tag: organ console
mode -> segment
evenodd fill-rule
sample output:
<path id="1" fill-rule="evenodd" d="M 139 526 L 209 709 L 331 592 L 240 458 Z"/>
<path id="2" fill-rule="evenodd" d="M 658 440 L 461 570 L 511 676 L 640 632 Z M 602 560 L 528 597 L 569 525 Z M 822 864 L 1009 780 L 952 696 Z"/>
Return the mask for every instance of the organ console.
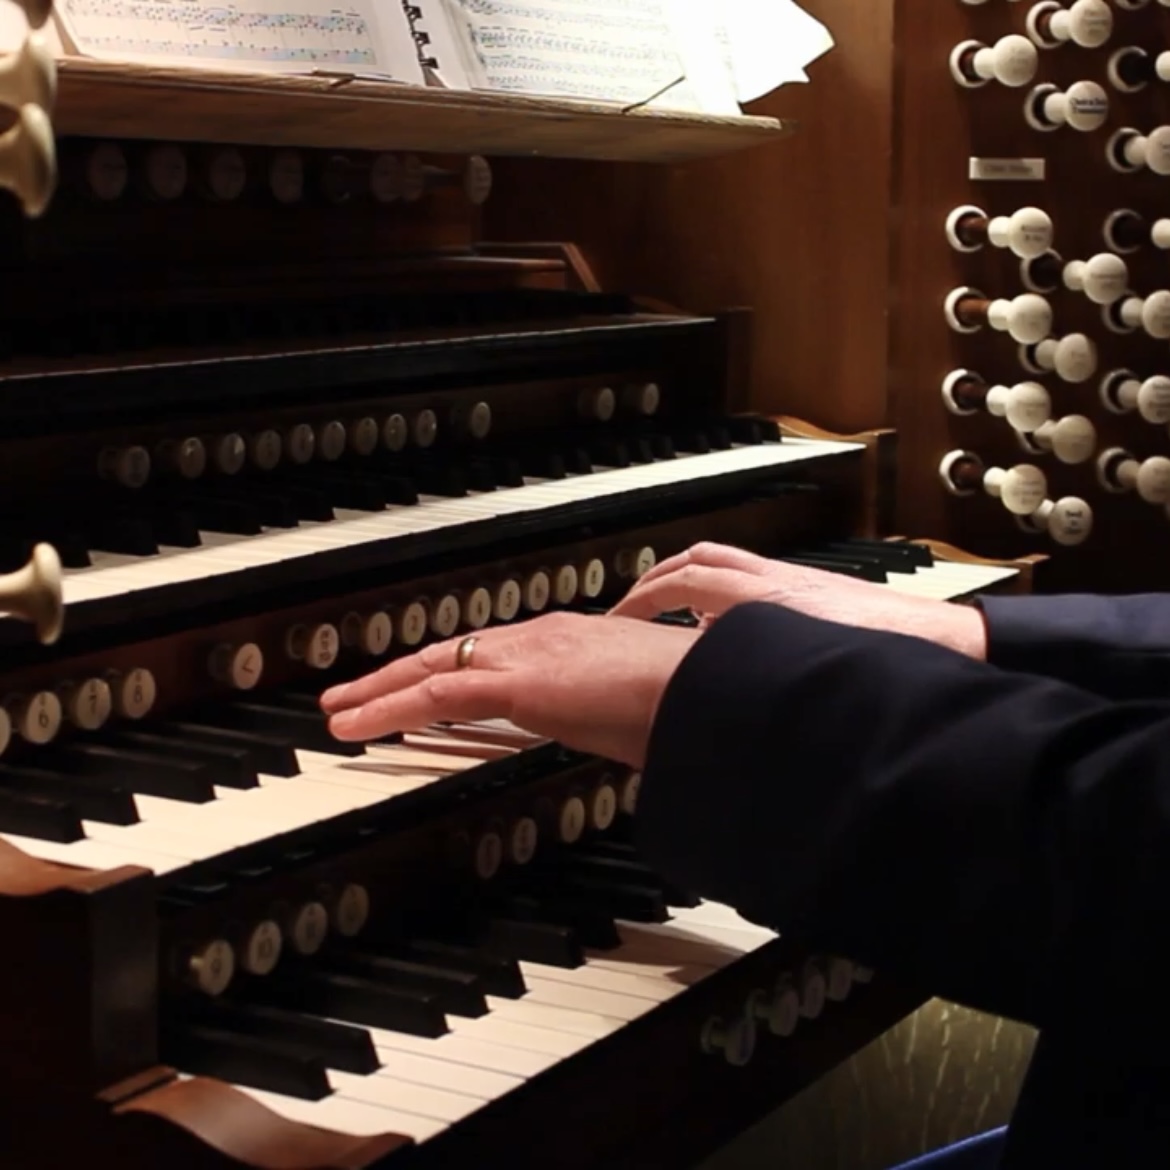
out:
<path id="1" fill-rule="evenodd" d="M 130 1170 L 176 1165 L 292 1170 L 461 1165 L 683 1167 L 814 1082 L 922 1004 L 924 992 L 676 887 L 639 856 L 632 830 L 640 777 L 497 721 L 431 727 L 363 746 L 335 742 L 316 701 L 321 690 L 428 642 L 554 610 L 602 613 L 660 559 L 712 538 L 935 600 L 1030 587 L 1036 556 L 984 559 L 890 534 L 889 431 L 829 432 L 750 402 L 750 313 L 681 308 L 601 280 L 573 243 L 490 242 L 481 225 L 501 198 L 496 164 L 443 137 L 427 150 L 392 123 L 358 146 L 344 121 L 290 131 L 294 114 L 216 135 L 166 128 L 136 96 L 133 116 L 60 138 L 60 187 L 48 208 L 57 148 L 47 128 L 56 67 L 32 33 L 0 71 L 0 96 L 16 118 L 3 143 L 7 290 L 1 352 L 0 622 L 0 926 L 21 960 L 0 965 L 0 1149 L 14 1166 L 54 1170 L 97 1156 Z M 1040 386 L 989 387 L 971 373 L 951 387 L 952 410 L 993 412 L 1038 436 L 1051 410 Z M 969 290 L 953 310 L 964 328 L 983 322 L 1039 343 L 1051 324 L 1041 298 L 988 303 Z M 1045 498 L 1045 476 L 1032 466 L 974 472 L 974 455 L 953 469 L 958 488 L 982 487 L 1019 515 Z M 955 232 L 1025 256 L 1052 234 L 1044 213 L 1028 207 L 1005 218 L 973 213 Z M 962 56 L 959 72 L 1020 86 L 1033 46 L 1025 40 Z M 87 118 L 75 61 L 62 66 L 65 131 Z"/>

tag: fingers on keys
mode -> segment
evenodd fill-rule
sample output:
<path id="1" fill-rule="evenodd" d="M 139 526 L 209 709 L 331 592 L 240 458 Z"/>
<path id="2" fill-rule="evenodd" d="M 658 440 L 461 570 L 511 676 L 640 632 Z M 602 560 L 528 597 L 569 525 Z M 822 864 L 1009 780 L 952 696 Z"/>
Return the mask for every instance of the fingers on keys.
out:
<path id="1" fill-rule="evenodd" d="M 698 613 L 718 615 L 735 605 L 754 599 L 761 592 L 759 580 L 754 574 L 747 578 L 740 569 L 712 567 L 691 562 L 683 565 L 673 572 L 651 580 L 649 573 L 640 579 L 627 595 L 612 608 L 609 615 L 647 620 L 679 609 L 689 609 Z"/>
<path id="2" fill-rule="evenodd" d="M 438 722 L 479 722 L 495 718 L 512 719 L 518 676 L 509 672 L 471 671 L 435 673 L 415 683 L 371 696 L 368 700 L 332 715 L 328 725 L 332 734 L 340 740 L 361 741 L 375 739 L 394 732 L 421 729 Z"/>
<path id="3" fill-rule="evenodd" d="M 385 694 L 399 692 L 416 685 L 433 676 L 456 670 L 459 646 L 464 640 L 463 636 L 426 646 L 416 653 L 395 660 L 376 671 L 357 680 L 331 688 L 320 695 L 320 704 L 325 713 L 332 714 L 364 705 Z M 475 666 L 482 665 L 483 648 L 477 635 Z"/>

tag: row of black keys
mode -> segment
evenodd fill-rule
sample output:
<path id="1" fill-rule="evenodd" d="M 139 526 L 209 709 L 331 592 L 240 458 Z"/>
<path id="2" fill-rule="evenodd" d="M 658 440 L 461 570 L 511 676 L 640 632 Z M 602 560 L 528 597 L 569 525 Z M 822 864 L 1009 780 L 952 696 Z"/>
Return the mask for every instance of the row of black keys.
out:
<path id="1" fill-rule="evenodd" d="M 302 521 L 332 521 L 336 508 L 377 512 L 389 506 L 413 506 L 422 494 L 457 499 L 470 493 L 522 486 L 525 477 L 555 479 L 674 458 L 678 454 L 702 454 L 727 449 L 735 443 L 756 444 L 778 436 L 767 420 L 745 417 L 698 420 L 662 428 L 651 426 L 536 435 L 525 440 L 487 444 L 472 457 L 450 454 L 403 457 L 382 452 L 365 459 L 284 469 L 271 475 L 227 479 L 209 476 L 193 483 L 162 483 L 134 491 L 115 489 L 68 501 L 68 512 L 35 515 L 36 532 L 29 532 L 29 514 L 0 519 L 0 570 L 23 565 L 32 544 L 41 539 L 55 544 L 66 568 L 89 567 L 92 551 L 139 556 L 157 555 L 160 545 L 184 548 L 200 547 L 200 531 L 246 536 L 259 534 L 263 528 L 294 528 Z"/>
<path id="2" fill-rule="evenodd" d="M 51 746 L 14 748 L 0 761 L 0 830 L 38 839 L 67 843 L 83 839 L 82 819 L 118 825 L 137 824 L 140 818 L 134 799 L 135 793 L 197 804 L 215 800 L 215 787 L 246 789 L 258 787 L 258 774 L 288 778 L 299 774 L 296 749 L 356 757 L 365 748 L 336 740 L 328 731 L 326 720 L 312 692 L 269 692 L 246 700 L 208 705 L 174 718 L 111 727 L 100 732 L 64 738 Z"/>
<path id="3" fill-rule="evenodd" d="M 930 568 L 934 563 L 933 555 L 927 546 L 901 541 L 885 541 L 854 538 L 781 553 L 777 559 L 796 564 L 838 573 L 874 583 L 887 583 L 890 574 L 909 574 L 923 568 Z"/>
<path id="4" fill-rule="evenodd" d="M 639 860 L 620 823 L 618 832 L 557 853 L 492 883 L 473 907 L 461 910 L 439 907 L 423 921 L 373 930 L 353 941 L 331 942 L 313 958 L 282 959 L 273 973 L 264 977 L 243 977 L 224 999 L 187 998 L 165 1006 L 161 1059 L 186 1071 L 311 1100 L 329 1095 L 328 1069 L 366 1075 L 380 1066 L 366 1026 L 433 1039 L 448 1031 L 446 1015 L 476 1018 L 488 1013 L 486 995 L 518 999 L 526 993 L 519 960 L 572 969 L 584 963 L 584 949 L 614 950 L 621 944 L 615 920 L 655 923 L 668 921 L 670 906 L 696 906 L 699 900 L 662 879 Z"/>
<path id="5" fill-rule="evenodd" d="M 284 304 L 274 303 L 179 307 L 145 304 L 130 312 L 90 311 L 69 314 L 67 307 L 49 323 L 25 322 L 4 331 L 0 356 L 22 354 L 60 358 L 94 354 L 148 351 L 155 348 L 226 347 L 276 343 L 303 344 L 306 339 L 393 334 L 426 329 L 456 329 L 559 321 L 584 316 L 626 316 L 632 311 L 628 298 L 612 294 L 585 294 L 568 291 L 507 289 L 483 293 L 420 293 L 361 296 Z"/>

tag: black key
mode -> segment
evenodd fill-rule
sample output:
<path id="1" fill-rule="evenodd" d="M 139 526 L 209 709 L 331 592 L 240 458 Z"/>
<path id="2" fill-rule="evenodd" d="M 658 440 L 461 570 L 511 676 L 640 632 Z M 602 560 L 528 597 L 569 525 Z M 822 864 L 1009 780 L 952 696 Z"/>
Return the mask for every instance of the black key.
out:
<path id="1" fill-rule="evenodd" d="M 213 1028 L 164 1026 L 160 1038 L 160 1057 L 162 1061 L 184 1071 L 308 1100 L 319 1100 L 331 1094 L 326 1068 L 320 1059 L 276 1040 L 239 1035 Z"/>
<path id="2" fill-rule="evenodd" d="M 88 530 L 88 544 L 91 549 L 112 553 L 139 556 L 157 555 L 159 551 L 158 544 L 148 519 L 140 516 L 111 514 L 94 518 Z"/>
<path id="3" fill-rule="evenodd" d="M 487 1013 L 484 986 L 477 975 L 457 969 L 453 970 L 431 963 L 424 963 L 375 954 L 357 948 L 337 947 L 322 956 L 323 961 L 338 972 L 356 975 L 387 987 L 433 993 L 437 998 L 438 1006 L 444 1013 L 467 1017 L 478 1017 Z"/>
<path id="4" fill-rule="evenodd" d="M 369 1075 L 381 1067 L 371 1037 L 365 1030 L 312 1017 L 275 1007 L 216 1000 L 196 1005 L 189 1022 L 200 1026 L 279 1042 L 309 1055 L 316 1056 L 326 1067 L 359 1075 Z"/>
<path id="5" fill-rule="evenodd" d="M 385 988 L 372 980 L 304 968 L 285 967 L 255 984 L 255 994 L 247 998 L 356 1024 L 432 1038 L 445 1034 L 448 1029 L 436 995 L 423 991 Z"/>
<path id="6" fill-rule="evenodd" d="M 732 439 L 728 429 L 722 422 L 715 421 L 705 425 L 704 430 L 712 450 L 728 450 L 732 445 Z"/>
<path id="7" fill-rule="evenodd" d="M 193 512 L 201 530 L 213 532 L 238 535 L 259 535 L 261 531 L 261 521 L 257 510 L 250 502 L 225 496 L 221 497 L 208 496 L 184 501 L 185 506 Z"/>
<path id="8" fill-rule="evenodd" d="M 427 463 L 420 463 L 412 466 L 412 477 L 420 493 L 451 498 L 460 498 L 467 495 L 468 487 L 465 476 L 458 466 Z"/>
<path id="9" fill-rule="evenodd" d="M 269 692 L 265 692 L 257 697 L 263 702 L 319 716 L 322 711 L 319 700 L 320 687 L 318 685 L 304 691 L 292 689 Z"/>
<path id="10" fill-rule="evenodd" d="M 271 776 L 292 777 L 300 774 L 294 743 L 288 736 L 270 735 L 233 728 L 220 727 L 191 719 L 153 724 L 152 728 L 162 734 L 206 742 L 210 745 L 224 744 L 246 750 L 252 758 L 257 771 Z"/>
<path id="11" fill-rule="evenodd" d="M 573 475 L 581 475 L 592 474 L 594 470 L 593 464 L 588 451 L 582 447 L 573 446 L 564 450 L 562 454 L 567 472 Z"/>
<path id="12" fill-rule="evenodd" d="M 538 921 L 526 921 L 503 917 L 490 917 L 484 921 L 484 942 L 487 947 L 518 960 L 524 960 L 570 969 L 583 965 L 584 957 L 581 941 L 572 928 Z"/>
<path id="13" fill-rule="evenodd" d="M 859 538 L 851 538 L 840 542 L 841 547 L 848 549 L 855 548 L 864 551 L 882 552 L 897 549 L 916 566 L 921 568 L 930 567 L 934 564 L 934 557 L 929 547 L 909 541 L 882 541 Z"/>
<path id="14" fill-rule="evenodd" d="M 554 480 L 564 479 L 567 474 L 567 466 L 565 458 L 559 452 L 545 450 L 534 444 L 533 449 L 525 449 L 517 451 L 515 457 L 525 475 L 535 478 Z"/>
<path id="15" fill-rule="evenodd" d="M 207 767 L 214 785 L 239 789 L 256 788 L 259 782 L 251 754 L 242 748 L 225 745 L 213 745 L 191 737 L 168 736 L 147 730 L 114 729 L 100 736 L 98 741 L 110 747 L 158 753 L 201 763 Z"/>
<path id="16" fill-rule="evenodd" d="M 364 745 L 339 741 L 328 730 L 327 717 L 323 711 L 309 711 L 267 703 L 236 702 L 209 709 L 203 714 L 209 721 L 244 730 L 276 735 L 287 735 L 292 742 L 304 750 L 313 750 L 351 757 L 363 755 L 365 751 Z"/>
<path id="17" fill-rule="evenodd" d="M 55 772 L 40 768 L 0 765 L 0 786 L 19 793 L 42 796 L 71 805 L 81 819 L 119 825 L 131 825 L 139 822 L 138 811 L 129 788 L 88 776 Z"/>
<path id="18" fill-rule="evenodd" d="M 374 512 L 383 511 L 387 503 L 386 494 L 376 477 L 365 477 L 331 467 L 300 469 L 297 474 L 299 482 L 314 489 L 327 501 L 330 507 Z"/>
<path id="19" fill-rule="evenodd" d="M 267 489 L 262 491 L 249 491 L 249 499 L 258 512 L 262 525 L 267 528 L 291 529 L 299 526 L 300 516 L 291 496 Z"/>
<path id="20" fill-rule="evenodd" d="M 721 420 L 736 443 L 782 442 L 783 438 L 779 424 L 773 419 L 758 415 L 737 415 Z"/>
<path id="21" fill-rule="evenodd" d="M 190 548 L 200 547 L 202 542 L 194 509 L 178 505 L 171 507 L 158 508 L 151 513 L 151 524 L 159 544 L 175 547 Z"/>
<path id="22" fill-rule="evenodd" d="M 328 522 L 335 519 L 334 511 L 325 494 L 312 483 L 302 481 L 298 476 L 298 472 L 293 471 L 267 485 L 273 494 L 280 497 L 285 507 L 301 520 Z"/>
<path id="23" fill-rule="evenodd" d="M 30 794 L 21 794 L 0 788 L 0 831 L 47 841 L 66 843 L 82 840 L 85 836 L 78 814 L 68 803 L 45 796 Z"/>
<path id="24" fill-rule="evenodd" d="M 694 894 L 661 877 L 649 866 L 642 862 L 626 843 L 613 843 L 620 846 L 625 845 L 630 851 L 624 854 L 594 847 L 592 843 L 589 847 L 574 850 L 566 855 L 561 864 L 583 873 L 590 873 L 603 878 L 607 876 L 659 891 L 667 906 L 697 906 L 701 900 Z"/>
<path id="25" fill-rule="evenodd" d="M 491 492 L 497 489 L 495 473 L 491 465 L 483 461 L 473 460 L 464 465 L 463 472 L 464 479 L 469 491 L 480 492 Z"/>
<path id="26" fill-rule="evenodd" d="M 437 963 L 449 968 L 469 971 L 481 979 L 485 993 L 506 998 L 518 998 L 524 994 L 526 989 L 519 967 L 514 959 L 475 948 L 437 940 L 413 939 L 401 945 L 401 955 L 421 961 Z"/>
<path id="27" fill-rule="evenodd" d="M 746 445 L 757 445 L 763 442 L 764 435 L 760 420 L 748 415 L 730 417 L 724 421 L 725 428 L 735 443 Z"/>
<path id="28" fill-rule="evenodd" d="M 499 908 L 506 917 L 523 921 L 530 921 L 571 928 L 584 946 L 599 949 L 612 949 L 621 943 L 613 918 L 580 895 L 564 889 L 537 889 L 535 893 L 522 887 L 518 890 L 506 888 L 501 890 Z"/>
<path id="29" fill-rule="evenodd" d="M 917 570 L 916 562 L 905 544 L 893 542 L 883 547 L 879 542 L 863 545 L 848 541 L 828 543 L 820 548 L 826 553 L 848 560 L 856 560 L 881 566 L 888 572 L 914 574 Z"/>
<path id="30" fill-rule="evenodd" d="M 694 454 L 708 454 L 712 449 L 710 440 L 702 428 L 688 427 L 681 427 L 674 430 L 671 437 L 677 451 Z"/>
<path id="31" fill-rule="evenodd" d="M 522 468 L 518 459 L 510 457 L 493 457 L 490 462 L 495 482 L 499 487 L 522 487 L 524 475 Z"/>
<path id="32" fill-rule="evenodd" d="M 779 558 L 785 562 L 836 573 L 876 583 L 882 583 L 887 580 L 885 571 L 879 568 L 875 570 L 873 566 L 869 566 L 833 559 L 827 556 L 786 556 Z"/>
<path id="33" fill-rule="evenodd" d="M 625 445 L 632 463 L 647 464 L 655 461 L 656 457 L 651 443 L 647 439 L 640 437 L 627 438 Z"/>
<path id="34" fill-rule="evenodd" d="M 67 772 L 78 771 L 85 775 L 106 778 L 135 792 L 195 803 L 206 803 L 215 799 L 210 770 L 201 763 L 168 758 L 161 755 L 108 747 L 99 744 L 75 743 L 47 750 L 37 758 L 51 769 Z"/>
<path id="35" fill-rule="evenodd" d="M 625 443 L 616 438 L 608 437 L 594 437 L 589 440 L 586 448 L 593 464 L 611 468 L 628 468 L 631 463 L 631 455 Z"/>
<path id="36" fill-rule="evenodd" d="M 605 916 L 633 921 L 657 923 L 665 922 L 669 916 L 662 892 L 659 888 L 597 872 L 587 872 L 581 869 L 548 870 L 532 870 L 532 879 L 536 881 L 542 893 L 550 889 L 562 891 L 571 896 L 576 896 Z"/>
<path id="37" fill-rule="evenodd" d="M 370 477 L 376 480 L 387 501 L 387 505 L 414 505 L 418 503 L 418 487 L 407 475 L 378 474 Z"/>

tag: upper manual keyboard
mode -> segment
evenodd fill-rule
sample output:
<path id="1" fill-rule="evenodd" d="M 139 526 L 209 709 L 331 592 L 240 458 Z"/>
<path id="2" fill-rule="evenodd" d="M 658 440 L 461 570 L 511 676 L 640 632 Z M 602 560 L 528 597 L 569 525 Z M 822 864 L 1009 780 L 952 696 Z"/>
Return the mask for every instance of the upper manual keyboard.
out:
<path id="1" fill-rule="evenodd" d="M 119 600 L 126 608 L 101 613 L 108 620 L 173 607 L 177 591 L 196 588 L 200 604 L 212 602 L 244 588 L 255 590 L 272 585 L 291 572 L 299 582 L 347 573 L 389 562 L 401 563 L 437 550 L 478 548 L 527 532 L 550 531 L 579 519 L 584 504 L 592 521 L 631 515 L 668 495 L 672 501 L 694 500 L 716 492 L 774 478 L 784 469 L 857 451 L 856 444 L 809 440 L 788 440 L 688 456 L 555 480 L 526 477 L 520 487 L 470 493 L 462 498 L 420 497 L 418 503 L 365 512 L 337 509 L 333 521 L 303 522 L 288 530 L 265 529 L 257 535 L 205 534 L 198 549 L 161 546 L 157 555 L 98 554 L 91 568 L 68 571 L 64 594 L 74 623 L 86 624 L 88 609 Z"/>

